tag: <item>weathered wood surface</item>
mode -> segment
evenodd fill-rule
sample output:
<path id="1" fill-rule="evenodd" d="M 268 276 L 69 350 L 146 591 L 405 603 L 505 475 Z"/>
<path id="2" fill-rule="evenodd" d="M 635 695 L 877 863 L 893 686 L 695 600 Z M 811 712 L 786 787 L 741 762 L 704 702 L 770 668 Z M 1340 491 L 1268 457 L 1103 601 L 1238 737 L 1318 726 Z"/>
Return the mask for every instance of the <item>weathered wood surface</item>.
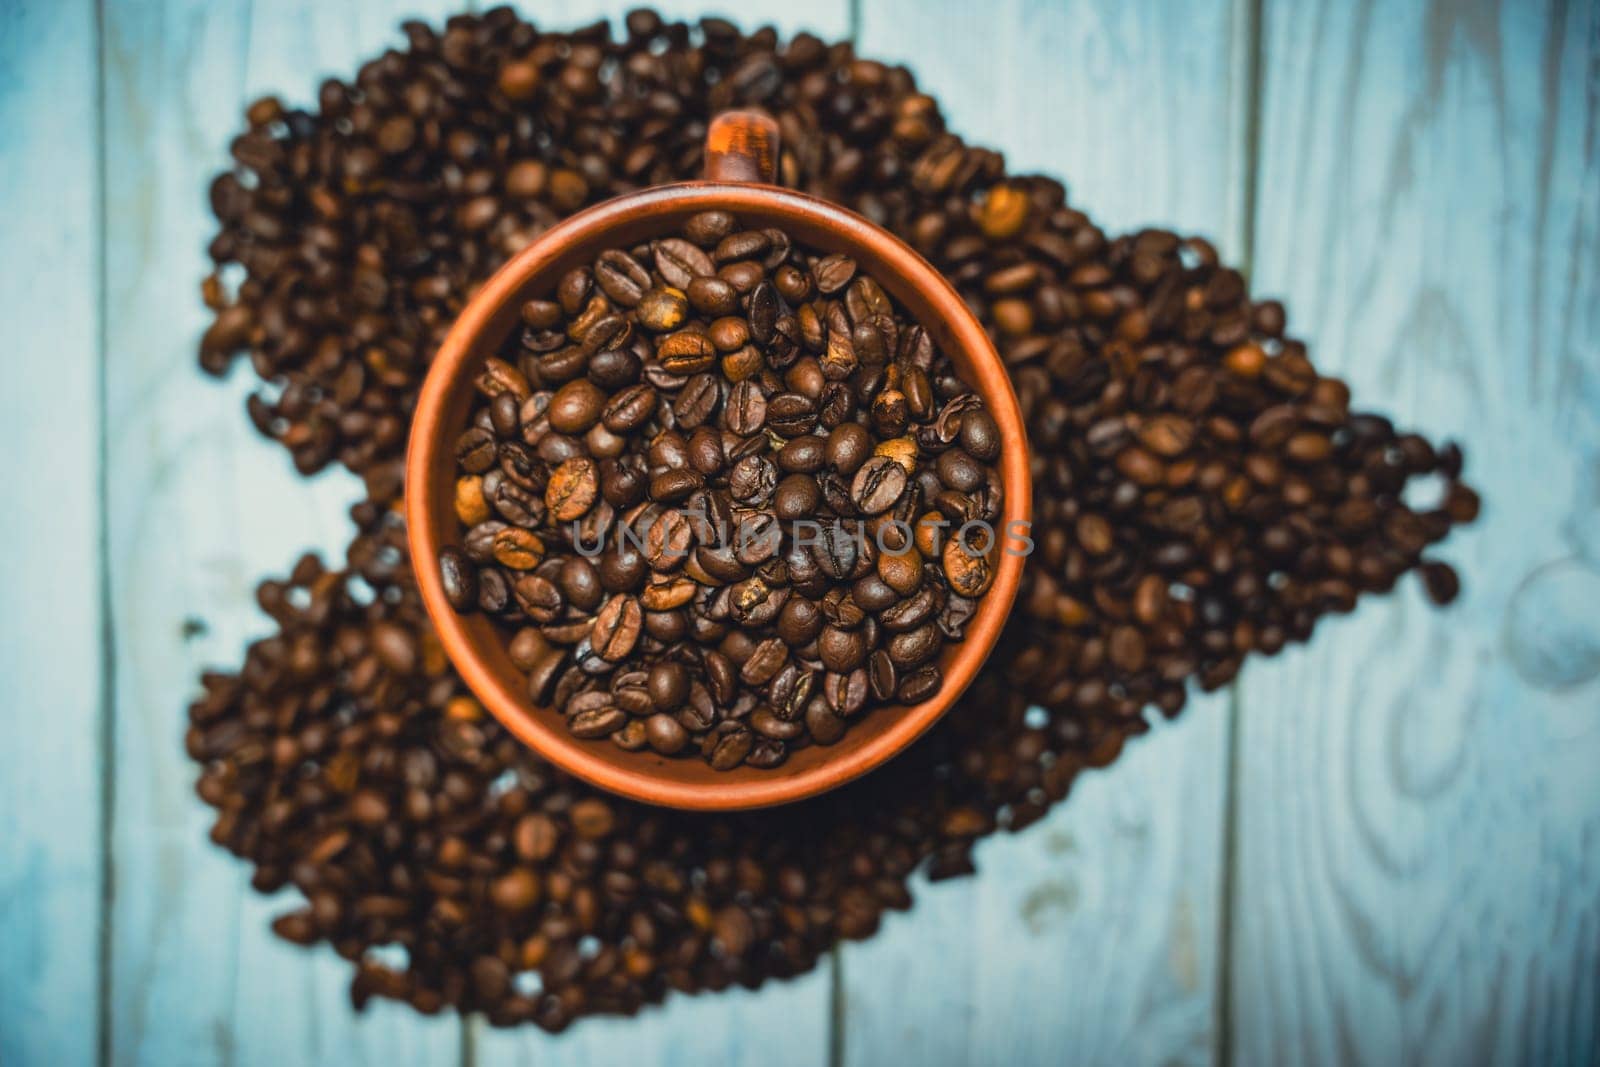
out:
<path id="1" fill-rule="evenodd" d="M 634 1020 L 585 1020 L 560 1038 L 420 1018 L 391 1005 L 352 1015 L 342 960 L 278 942 L 266 924 L 285 905 L 250 892 L 246 867 L 211 846 L 182 745 L 183 709 L 201 667 L 231 664 L 268 623 L 253 607 L 252 584 L 311 546 L 337 557 L 357 483 L 338 472 L 304 483 L 244 419 L 245 372 L 220 385 L 195 373 L 208 183 L 254 94 L 310 101 L 318 82 L 393 44 L 403 15 L 443 16 L 450 0 L 366 0 L 359 3 L 28 0 L 0 8 L 0 319 L 11 332 L 1 424 L 13 506 L 0 521 L 0 575 L 8 612 L 0 663 L 11 743 L 0 754 L 0 1064 L 157 1063 L 566 1063 L 1595 1062 L 1600 1035 L 1600 467 L 1600 12 L 1594 2 L 1200 0 L 997 0 L 979 5 L 883 0 L 743 4 L 739 21 L 858 37 L 862 53 L 911 63 L 961 132 L 1068 181 L 1073 200 L 1113 230 L 1154 223 L 1207 234 L 1291 307 L 1291 325 L 1363 401 L 1431 434 L 1460 436 L 1489 505 L 1479 526 L 1445 550 L 1467 574 L 1463 602 L 1434 614 L 1412 587 L 1323 628 L 1313 646 L 1249 668 L 1234 694 L 1206 699 L 1080 786 L 1043 825 L 979 846 L 979 877 L 917 890 L 917 908 L 806 977 L 751 993 L 674 998 Z M 526 10 L 548 27 L 619 17 L 624 5 L 562 0 Z"/>
<path id="2" fill-rule="evenodd" d="M 0 322 L 5 334 L 0 412 L 4 508 L 0 510 L 0 597 L 6 619 L 0 645 L 0 733 L 0 1037 L 0 1064 L 92 1063 L 97 1053 L 100 908 L 102 889 L 102 689 L 104 684 L 100 483 L 100 336 L 96 49 L 94 5 L 86 0 L 62 0 L 57 4 L 0 9 L 0 282 Z"/>
<path id="3" fill-rule="evenodd" d="M 241 410 L 250 375 L 243 365 L 224 386 L 198 375 L 193 350 L 206 316 L 197 296 L 211 229 L 205 194 L 252 97 L 270 91 L 299 102 L 314 100 L 317 83 L 398 40 L 397 21 L 420 4 L 214 3 L 204 0 L 108 2 L 104 14 L 107 287 L 108 509 L 114 642 L 116 647 L 114 811 L 111 842 L 116 890 L 110 916 L 110 1048 L 118 1064 L 448 1062 L 460 1049 L 459 1025 L 386 1004 L 355 1017 L 345 992 L 350 967 L 326 949 L 302 951 L 270 935 L 269 920 L 292 899 L 266 900 L 248 888 L 249 867 L 208 843 L 209 811 L 193 796 L 194 769 L 183 748 L 184 711 L 202 668 L 237 664 L 246 642 L 271 628 L 254 604 L 253 585 L 265 573 L 283 573 L 303 550 L 315 547 L 338 560 L 350 531 L 345 509 L 360 495 L 356 479 L 334 471 L 309 484 L 295 476 L 284 452 L 259 438 Z"/>
<path id="4" fill-rule="evenodd" d="M 1428 611 L 1416 583 L 1321 630 L 1311 646 L 1244 674 L 1233 960 L 1234 1047 L 1242 1063 L 1593 1063 L 1600 1008 L 1600 384 L 1600 8 L 1586 3 L 1327 3 L 1266 3 L 1255 285 L 1286 297 L 1293 329 L 1312 341 L 1318 365 L 1348 377 L 1357 398 L 1429 433 L 1468 442 L 1468 471 L 1488 501 L 1481 522 L 1446 548 L 1466 572 L 1464 598 L 1449 612 Z"/>

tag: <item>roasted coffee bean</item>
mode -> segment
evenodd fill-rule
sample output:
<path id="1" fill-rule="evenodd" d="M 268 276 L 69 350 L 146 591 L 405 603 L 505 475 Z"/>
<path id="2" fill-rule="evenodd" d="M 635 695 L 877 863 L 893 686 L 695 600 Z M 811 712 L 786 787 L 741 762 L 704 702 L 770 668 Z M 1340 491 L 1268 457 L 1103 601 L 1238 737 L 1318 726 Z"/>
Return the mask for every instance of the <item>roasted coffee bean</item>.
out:
<path id="1" fill-rule="evenodd" d="M 659 711 L 674 711 L 687 698 L 690 682 L 689 671 L 680 663 L 668 661 L 655 664 L 649 669 L 647 687 L 650 700 Z"/>
<path id="2" fill-rule="evenodd" d="M 828 434 L 825 450 L 825 461 L 843 477 L 853 477 L 872 454 L 871 438 L 865 427 L 854 423 L 846 423 L 835 428 Z"/>
<path id="3" fill-rule="evenodd" d="M 766 421 L 767 401 L 759 386 L 750 380 L 744 380 L 733 385 L 727 400 L 724 422 L 728 430 L 742 437 L 748 437 L 758 432 Z"/>
<path id="4" fill-rule="evenodd" d="M 601 390 L 588 380 L 579 378 L 564 385 L 552 397 L 547 415 L 552 429 L 560 433 L 579 434 L 587 430 L 599 420 L 605 409 L 607 397 Z"/>
<path id="5" fill-rule="evenodd" d="M 896 691 L 896 700 L 905 704 L 915 704 L 932 698 L 939 690 L 943 683 L 943 674 L 936 666 L 930 666 L 921 669 L 904 678 L 900 683 Z"/>
<path id="6" fill-rule="evenodd" d="M 461 551 L 450 546 L 441 550 L 439 557 L 440 578 L 447 598 L 457 610 L 468 610 L 476 605 L 478 597 L 478 585 L 476 569 Z"/>
<path id="7" fill-rule="evenodd" d="M 611 397 L 604 407 L 602 417 L 605 427 L 615 433 L 622 434 L 630 433 L 645 425 L 655 413 L 659 398 L 655 390 L 646 385 L 636 384 L 624 389 Z"/>
<path id="8" fill-rule="evenodd" d="M 658 272 L 668 284 L 681 290 L 687 288 L 695 278 L 708 278 L 714 275 L 715 267 L 712 261 L 699 247 L 687 240 L 670 236 L 654 244 L 654 262 Z"/>
<path id="9" fill-rule="evenodd" d="M 716 348 L 706 334 L 697 330 L 684 330 L 665 337 L 657 346 L 656 354 L 661 366 L 673 375 L 684 377 L 708 371 L 716 364 Z"/>
<path id="10" fill-rule="evenodd" d="M 706 759 L 713 769 L 721 771 L 730 770 L 742 763 L 750 752 L 754 739 L 749 730 L 736 724 L 730 724 L 729 730 L 713 738 L 708 737 L 709 744 Z"/>
<path id="11" fill-rule="evenodd" d="M 851 484 L 851 498 L 863 514 L 874 515 L 887 511 L 899 500 L 907 485 L 907 476 L 903 467 L 889 456 L 875 456 L 865 461 L 855 475 Z"/>
<path id="12" fill-rule="evenodd" d="M 569 522 L 580 518 L 592 508 L 599 492 L 598 471 L 595 461 L 583 455 L 564 461 L 551 475 L 545 491 L 545 504 L 551 518 L 560 522 Z"/>
<path id="13" fill-rule="evenodd" d="M 780 393 L 768 400 L 766 412 L 767 425 L 780 435 L 791 438 L 809 433 L 817 423 L 817 406 L 815 400 L 803 393 Z"/>
<path id="14" fill-rule="evenodd" d="M 774 516 L 783 523 L 792 523 L 797 520 L 810 517 L 816 513 L 820 503 L 820 492 L 816 480 L 807 474 L 790 474 L 779 483 L 774 493 L 772 505 Z"/>
<path id="15" fill-rule="evenodd" d="M 492 430 L 480 427 L 474 427 L 467 430 L 458 438 L 455 450 L 456 459 L 461 471 L 470 474 L 481 474 L 495 465 L 497 457 L 496 442 Z"/>
<path id="16" fill-rule="evenodd" d="M 761 455 L 748 455 L 739 460 L 734 466 L 729 477 L 728 488 L 734 499 L 746 505 L 761 506 L 770 500 L 777 487 L 777 472 L 771 460 Z"/>
<path id="17" fill-rule="evenodd" d="M 867 649 L 865 641 L 859 630 L 845 629 L 830 625 L 823 628 L 818 638 L 818 654 L 823 666 L 831 671 L 846 672 L 854 669 L 863 663 Z"/>
<path id="18" fill-rule="evenodd" d="M 608 599 L 596 614 L 590 638 L 591 644 L 597 654 L 611 663 L 620 662 L 631 653 L 640 636 L 643 620 L 640 605 L 633 596 L 618 594 Z"/>
<path id="19" fill-rule="evenodd" d="M 659 713 L 649 717 L 645 722 L 647 740 L 651 749 L 663 755 L 676 755 L 684 749 L 689 740 L 689 733 L 671 714 Z"/>
<path id="20" fill-rule="evenodd" d="M 868 663 L 868 680 L 874 699 L 885 702 L 893 699 L 897 690 L 898 674 L 892 659 L 886 651 L 880 649 L 873 653 Z"/>

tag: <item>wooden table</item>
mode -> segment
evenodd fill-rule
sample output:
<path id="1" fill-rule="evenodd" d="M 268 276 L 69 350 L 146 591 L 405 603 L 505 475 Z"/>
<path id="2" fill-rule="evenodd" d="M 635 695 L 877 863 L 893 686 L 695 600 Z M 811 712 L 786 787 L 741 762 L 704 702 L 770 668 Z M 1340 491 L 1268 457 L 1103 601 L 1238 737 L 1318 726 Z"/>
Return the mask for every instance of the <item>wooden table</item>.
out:
<path id="1" fill-rule="evenodd" d="M 585 1020 L 562 1038 L 419 1017 L 392 1005 L 354 1016 L 343 993 L 347 964 L 270 937 L 267 919 L 286 904 L 249 891 L 246 867 L 209 844 L 181 740 L 184 708 L 203 666 L 229 666 L 269 624 L 253 607 L 252 584 L 311 546 L 338 557 L 358 483 L 340 471 L 304 483 L 244 419 L 245 372 L 218 386 L 195 371 L 208 182 L 254 94 L 312 100 L 317 82 L 396 42 L 400 16 L 447 14 L 452 0 L 9 0 L 0 10 L 0 297 L 5 505 L 0 520 L 5 741 L 0 744 L 0 1064 L 706 1064 L 1596 1062 L 1600 1042 L 1600 47 L 1596 0 L 1068 0 L 745 0 L 742 20 L 855 38 L 864 54 L 910 62 L 962 132 L 1068 181 L 1074 201 L 1117 229 L 1154 222 L 1210 235 L 1265 294 L 1281 294 L 1320 366 L 1349 378 L 1358 399 L 1432 435 L 1460 438 L 1488 505 L 1479 524 L 1447 547 L 1468 581 L 1454 610 L 1428 611 L 1415 583 L 1322 629 L 1313 645 L 1261 663 L 1081 785 L 1044 825 L 979 847 L 980 876 L 917 891 L 917 906 L 802 979 L 751 993 L 673 999 L 635 1020 Z M 562 27 L 621 12 L 597 0 L 529 4 L 540 23 Z"/>

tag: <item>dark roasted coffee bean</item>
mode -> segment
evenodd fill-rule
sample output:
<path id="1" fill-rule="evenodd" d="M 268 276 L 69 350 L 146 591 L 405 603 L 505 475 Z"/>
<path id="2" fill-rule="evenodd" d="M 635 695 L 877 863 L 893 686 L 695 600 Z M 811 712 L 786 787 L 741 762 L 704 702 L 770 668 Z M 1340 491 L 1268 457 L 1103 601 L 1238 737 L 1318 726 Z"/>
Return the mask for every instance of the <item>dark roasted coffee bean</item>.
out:
<path id="1" fill-rule="evenodd" d="M 618 593 L 607 600 L 596 614 L 590 640 L 597 655 L 612 663 L 620 662 L 631 653 L 640 636 L 643 621 L 640 605 L 634 597 Z"/>
<path id="2" fill-rule="evenodd" d="M 607 429 L 619 434 L 631 433 L 643 426 L 655 413 L 659 395 L 649 385 L 637 384 L 626 388 L 611 397 L 603 407 L 602 420 Z"/>
<path id="3" fill-rule="evenodd" d="M 771 460 L 762 455 L 750 455 L 739 460 L 733 467 L 729 477 L 728 488 L 734 499 L 746 505 L 761 506 L 770 500 L 777 487 L 777 472 Z"/>
<path id="4" fill-rule="evenodd" d="M 886 647 L 891 659 L 898 668 L 905 669 L 917 666 L 932 656 L 938 649 L 941 639 L 935 627 L 930 623 L 909 631 L 892 635 L 888 641 Z"/>
<path id="5" fill-rule="evenodd" d="M 836 582 L 848 577 L 855 567 L 858 556 L 858 541 L 854 535 L 835 522 L 824 525 L 817 532 L 810 549 L 811 557 L 820 571 Z"/>
<path id="6" fill-rule="evenodd" d="M 783 641 L 779 638 L 771 638 L 758 644 L 741 669 L 740 677 L 747 685 L 762 686 L 771 681 L 787 660 L 788 651 Z"/>
<path id="7" fill-rule="evenodd" d="M 868 678 L 871 691 L 874 699 L 885 702 L 894 699 L 898 684 L 898 674 L 892 659 L 886 651 L 881 649 L 873 652 L 868 663 Z"/>
<path id="8" fill-rule="evenodd" d="M 593 270 L 595 281 L 613 302 L 623 307 L 632 308 L 637 304 L 650 285 L 650 275 L 643 265 L 626 253 L 614 249 L 602 253 L 595 262 Z"/>
<path id="9" fill-rule="evenodd" d="M 812 740 L 822 745 L 830 745 L 835 743 L 846 733 L 847 725 L 846 720 L 835 714 L 826 700 L 819 696 L 811 701 L 806 708 L 804 720 L 808 734 Z"/>
<path id="10" fill-rule="evenodd" d="M 688 670 L 680 663 L 668 661 L 653 665 L 648 674 L 647 688 L 651 702 L 659 711 L 673 711 L 684 702 L 688 695 L 690 679 Z"/>
<path id="11" fill-rule="evenodd" d="M 820 492 L 816 481 L 810 474 L 789 474 L 777 486 L 772 500 L 773 513 L 780 522 L 791 523 L 799 519 L 812 517 L 816 514 L 820 501 Z"/>
<path id="12" fill-rule="evenodd" d="M 707 756 L 707 762 L 716 770 L 723 771 L 732 769 L 742 763 L 750 752 L 754 740 L 749 730 L 736 724 L 730 724 L 729 730 L 715 737 L 711 742 Z"/>
<path id="13" fill-rule="evenodd" d="M 650 748 L 663 755 L 674 755 L 682 751 L 689 741 L 689 733 L 671 714 L 660 713 L 650 716 L 645 722 L 646 736 Z"/>
<path id="14" fill-rule="evenodd" d="M 476 427 L 466 430 L 458 439 L 455 451 L 457 463 L 463 472 L 471 474 L 480 474 L 494 466 L 497 458 L 496 445 L 493 433 L 487 429 Z"/>
<path id="15" fill-rule="evenodd" d="M 776 432 L 785 437 L 793 438 L 810 432 L 817 423 L 817 407 L 814 399 L 799 393 L 781 393 L 767 401 L 766 422 Z"/>
<path id="16" fill-rule="evenodd" d="M 732 285 L 718 277 L 701 276 L 693 279 L 688 285 L 686 290 L 687 298 L 697 312 L 703 315 L 717 316 L 731 314 L 738 309 L 738 292 Z"/>
<path id="17" fill-rule="evenodd" d="M 711 259 L 699 247 L 687 240 L 673 237 L 657 241 L 654 246 L 654 262 L 658 272 L 670 285 L 684 290 L 695 278 L 714 276 L 715 267 Z"/>
<path id="18" fill-rule="evenodd" d="M 900 703 L 915 704 L 932 698 L 939 690 L 943 683 L 943 673 L 935 666 L 929 666 L 910 674 L 901 681 L 896 692 L 896 698 Z"/>
<path id="19" fill-rule="evenodd" d="M 876 515 L 887 511 L 899 500 L 907 485 L 906 471 L 897 461 L 885 456 L 874 456 L 866 461 L 855 474 L 851 484 L 851 499 L 863 514 Z"/>
<path id="20" fill-rule="evenodd" d="M 818 655 L 824 667 L 834 672 L 848 672 L 860 666 L 864 660 L 866 652 L 866 644 L 861 632 L 853 629 L 843 629 L 830 625 L 823 628 L 818 638 Z"/>
<path id="21" fill-rule="evenodd" d="M 460 550 L 446 546 L 439 554 L 440 577 L 446 597 L 457 610 L 464 611 L 476 606 L 478 598 L 478 582 L 476 570 L 473 565 Z"/>
<path id="22" fill-rule="evenodd" d="M 562 433 L 573 434 L 583 433 L 598 421 L 605 409 L 607 397 L 600 389 L 586 379 L 577 379 L 561 387 L 551 399 L 548 415 L 552 429 Z"/>
<path id="23" fill-rule="evenodd" d="M 852 669 L 845 673 L 829 673 L 824 676 L 823 691 L 827 705 L 834 714 L 842 718 L 850 718 L 859 713 L 865 705 L 870 691 L 870 684 L 865 670 Z"/>
<path id="24" fill-rule="evenodd" d="M 767 401 L 759 386 L 754 381 L 746 380 L 736 383 L 732 388 L 727 399 L 724 421 L 729 430 L 742 436 L 748 436 L 757 433 L 765 423 L 767 415 Z"/>

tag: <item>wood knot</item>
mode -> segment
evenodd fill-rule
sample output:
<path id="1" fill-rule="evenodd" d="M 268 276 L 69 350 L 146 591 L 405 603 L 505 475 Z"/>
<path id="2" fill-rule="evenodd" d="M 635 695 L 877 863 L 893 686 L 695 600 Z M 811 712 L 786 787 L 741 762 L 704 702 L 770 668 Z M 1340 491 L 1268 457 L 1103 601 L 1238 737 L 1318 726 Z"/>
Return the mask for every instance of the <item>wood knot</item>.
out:
<path id="1" fill-rule="evenodd" d="M 1545 564 L 1526 575 L 1511 597 L 1505 623 L 1505 648 L 1515 670 L 1522 679 L 1539 689 L 1557 689 L 1581 684 L 1600 674 L 1600 575 L 1588 562 L 1578 559 L 1564 559 Z"/>

